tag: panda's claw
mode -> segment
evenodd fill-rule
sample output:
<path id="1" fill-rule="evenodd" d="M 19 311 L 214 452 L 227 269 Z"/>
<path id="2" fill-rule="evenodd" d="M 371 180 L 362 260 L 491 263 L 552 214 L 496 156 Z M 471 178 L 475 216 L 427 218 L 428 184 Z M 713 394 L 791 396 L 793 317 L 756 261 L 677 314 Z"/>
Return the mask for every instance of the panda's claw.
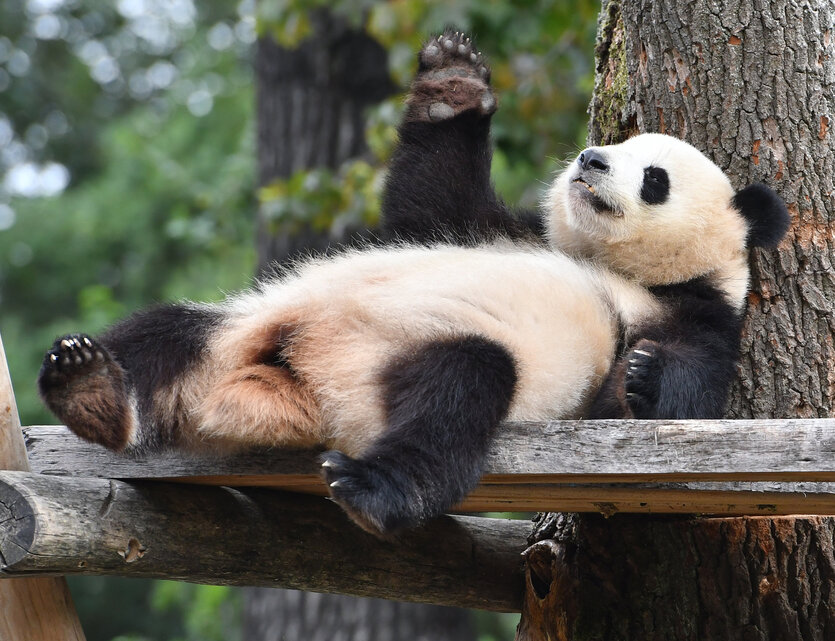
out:
<path id="1" fill-rule="evenodd" d="M 657 418 L 658 413 L 657 406 L 659 398 L 659 391 L 662 365 L 660 356 L 662 350 L 657 342 L 642 338 L 627 355 L 627 365 L 624 377 L 624 386 L 625 400 L 632 416 L 636 418 Z"/>

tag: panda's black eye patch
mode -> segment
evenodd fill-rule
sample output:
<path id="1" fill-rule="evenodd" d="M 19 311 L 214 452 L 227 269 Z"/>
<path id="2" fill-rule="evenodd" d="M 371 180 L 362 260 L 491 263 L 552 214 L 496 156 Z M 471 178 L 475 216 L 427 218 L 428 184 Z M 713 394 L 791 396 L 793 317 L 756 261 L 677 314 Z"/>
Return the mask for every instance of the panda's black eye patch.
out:
<path id="1" fill-rule="evenodd" d="M 652 166 L 644 168 L 644 179 L 642 184 L 640 196 L 645 203 L 653 205 L 664 203 L 668 198 L 670 185 L 668 173 L 663 168 Z"/>

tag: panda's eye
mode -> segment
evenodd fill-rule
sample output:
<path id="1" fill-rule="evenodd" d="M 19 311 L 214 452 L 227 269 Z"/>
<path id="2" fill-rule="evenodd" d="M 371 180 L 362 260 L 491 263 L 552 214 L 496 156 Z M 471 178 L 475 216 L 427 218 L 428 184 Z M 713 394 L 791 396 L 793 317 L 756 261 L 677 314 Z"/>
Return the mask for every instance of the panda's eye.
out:
<path id="1" fill-rule="evenodd" d="M 663 168 L 652 166 L 644 168 L 644 179 L 642 184 L 640 196 L 645 203 L 653 205 L 665 203 L 669 194 L 670 183 L 668 174 Z"/>

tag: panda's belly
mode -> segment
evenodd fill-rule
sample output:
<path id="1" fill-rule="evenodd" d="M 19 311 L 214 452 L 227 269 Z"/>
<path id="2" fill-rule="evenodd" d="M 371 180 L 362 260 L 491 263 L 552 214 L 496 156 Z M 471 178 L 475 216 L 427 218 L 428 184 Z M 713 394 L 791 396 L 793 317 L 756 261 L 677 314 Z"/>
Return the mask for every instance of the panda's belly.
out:
<path id="1" fill-rule="evenodd" d="M 302 272 L 298 281 L 291 284 L 297 317 L 309 319 L 293 357 L 293 367 L 313 385 L 321 401 L 334 443 L 355 451 L 363 448 L 356 435 L 369 442 L 385 427 L 379 373 L 393 359 L 428 341 L 475 333 L 494 340 L 508 348 L 517 363 L 518 383 L 508 417 L 512 420 L 541 420 L 576 416 L 608 370 L 615 348 L 617 323 L 614 309 L 605 295 L 598 273 L 560 254 L 544 251 L 509 251 L 504 248 L 449 248 L 370 252 L 355 255 Z"/>

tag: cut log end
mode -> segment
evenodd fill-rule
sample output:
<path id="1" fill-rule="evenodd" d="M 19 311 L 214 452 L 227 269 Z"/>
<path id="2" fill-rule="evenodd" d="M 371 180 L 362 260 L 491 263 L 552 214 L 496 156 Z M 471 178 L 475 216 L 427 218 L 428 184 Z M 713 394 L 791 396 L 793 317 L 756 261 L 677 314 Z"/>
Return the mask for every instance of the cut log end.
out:
<path id="1" fill-rule="evenodd" d="M 6 568 L 19 562 L 28 555 L 35 537 L 36 518 L 32 507 L 24 495 L 12 486 L 0 480 L 0 523 L 2 527 L 0 531 L 0 572 L 3 572 Z"/>

